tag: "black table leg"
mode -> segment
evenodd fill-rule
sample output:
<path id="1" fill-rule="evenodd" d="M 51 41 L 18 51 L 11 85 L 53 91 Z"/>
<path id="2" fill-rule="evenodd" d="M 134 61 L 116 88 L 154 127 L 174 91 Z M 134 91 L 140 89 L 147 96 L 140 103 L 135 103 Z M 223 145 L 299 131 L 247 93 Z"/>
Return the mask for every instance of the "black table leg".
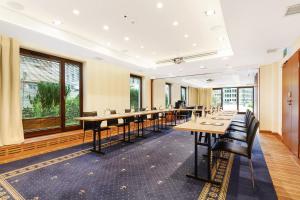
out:
<path id="1" fill-rule="evenodd" d="M 125 135 L 126 133 L 126 128 L 125 121 L 123 121 L 124 125 L 123 123 L 123 140 L 125 143 L 126 139 Z M 130 125 L 129 124 L 129 126 L 130 126 Z"/>
<path id="2" fill-rule="evenodd" d="M 98 131 L 94 130 L 93 131 L 93 150 L 96 151 L 96 132 Z"/>
<path id="3" fill-rule="evenodd" d="M 214 181 L 212 178 L 211 171 L 212 161 L 211 144 L 211 134 L 208 134 L 208 152 L 207 167 L 207 178 L 203 178 L 198 176 L 198 132 L 193 132 L 193 133 L 195 137 L 194 152 L 194 174 L 188 174 L 186 175 L 187 177 L 199 180 L 206 182 L 207 182 L 214 184 L 219 185 L 222 183 Z"/>
<path id="4" fill-rule="evenodd" d="M 197 143 L 198 137 L 198 132 L 190 132 L 193 133 L 195 138 L 194 141 L 195 139 L 194 144 L 194 173 L 193 175 L 189 174 L 188 173 L 187 177 L 194 178 L 198 179 L 198 141 Z"/>
<path id="5" fill-rule="evenodd" d="M 104 154 L 105 154 L 105 153 L 101 151 L 101 131 L 100 127 L 101 127 L 100 125 L 99 128 L 96 130 L 94 130 L 94 135 L 93 139 L 95 140 L 93 140 L 94 148 L 90 151 L 96 152 L 94 153 Z M 98 132 L 98 151 L 96 148 L 96 135 Z M 101 123 L 99 124 L 101 125 Z"/>

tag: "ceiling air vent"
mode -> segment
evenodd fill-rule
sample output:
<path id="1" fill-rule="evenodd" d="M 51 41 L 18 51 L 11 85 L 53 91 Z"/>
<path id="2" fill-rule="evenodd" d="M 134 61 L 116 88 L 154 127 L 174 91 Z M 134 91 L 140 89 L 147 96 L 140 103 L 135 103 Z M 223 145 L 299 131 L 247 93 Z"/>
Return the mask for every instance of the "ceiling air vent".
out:
<path id="1" fill-rule="evenodd" d="M 206 80 L 207 83 L 212 82 L 213 82 L 213 79 L 210 79 L 210 78 Z"/>
<path id="2" fill-rule="evenodd" d="M 212 52 L 208 52 L 197 54 L 189 55 L 181 57 L 172 58 L 158 61 L 157 60 L 156 64 L 169 64 L 173 63 L 176 64 L 180 64 L 184 62 L 195 60 L 207 57 L 208 56 L 217 55 L 218 52 L 216 51 L 210 51 Z"/>
<path id="3" fill-rule="evenodd" d="M 285 14 L 285 16 L 287 16 L 296 14 L 300 13 L 300 4 L 295 4 L 297 5 L 289 6 Z"/>

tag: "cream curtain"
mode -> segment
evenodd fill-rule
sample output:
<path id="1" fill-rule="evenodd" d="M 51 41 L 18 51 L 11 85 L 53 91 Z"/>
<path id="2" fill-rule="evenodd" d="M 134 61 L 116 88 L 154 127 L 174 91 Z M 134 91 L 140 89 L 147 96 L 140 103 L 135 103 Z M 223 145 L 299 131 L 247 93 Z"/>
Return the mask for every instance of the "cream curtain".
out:
<path id="1" fill-rule="evenodd" d="M 203 105 L 207 107 L 210 107 L 211 106 L 212 98 L 212 88 L 198 88 L 198 101 L 197 99 L 198 105 Z"/>
<path id="2" fill-rule="evenodd" d="M 20 98 L 20 77 L 19 54 L 19 46 L 18 42 L 14 39 L 3 36 L 0 36 L 0 146 L 13 144 L 20 143 L 24 141 L 24 137 L 22 124 L 22 120 Z"/>

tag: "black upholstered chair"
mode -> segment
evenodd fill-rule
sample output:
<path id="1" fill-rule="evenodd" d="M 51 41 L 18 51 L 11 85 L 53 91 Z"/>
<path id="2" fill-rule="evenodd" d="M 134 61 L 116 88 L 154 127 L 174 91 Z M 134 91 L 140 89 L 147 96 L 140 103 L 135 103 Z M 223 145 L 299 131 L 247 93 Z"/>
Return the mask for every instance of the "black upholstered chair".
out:
<path id="1" fill-rule="evenodd" d="M 94 122 L 88 121 L 84 121 L 83 126 L 83 132 L 84 130 L 83 137 L 83 143 L 85 142 L 86 132 L 86 131 L 91 130 L 96 130 L 100 127 L 100 128 L 100 132 L 103 131 L 107 131 L 110 129 L 107 127 L 101 127 L 99 126 L 101 125 L 100 122 Z M 82 116 L 85 117 L 93 117 L 97 116 L 97 111 L 93 111 L 91 112 L 83 112 Z M 98 136 L 101 136 L 101 133 L 98 134 L 100 135 Z"/>
<path id="2" fill-rule="evenodd" d="M 113 119 L 108 119 L 107 121 L 107 125 L 110 130 L 110 143 L 111 145 L 111 140 L 112 136 L 111 132 L 111 128 L 116 127 L 117 127 L 117 133 L 119 133 L 119 129 L 120 127 L 124 127 L 126 124 L 123 123 L 125 122 L 120 123 L 119 120 L 120 119 L 115 118 Z M 110 110 L 110 114 L 112 115 L 117 114 L 116 111 L 117 110 Z M 125 134 L 125 128 L 123 128 L 123 134 Z"/>
<path id="3" fill-rule="evenodd" d="M 219 156 L 220 154 L 220 152 L 227 152 L 232 153 L 248 158 L 250 171 L 251 173 L 252 185 L 254 189 L 254 179 L 252 161 L 252 149 L 254 141 L 259 125 L 259 121 L 256 119 L 254 119 L 249 128 L 249 133 L 247 137 L 247 145 L 245 146 L 239 143 L 230 141 L 224 141 L 224 140 L 216 142 L 213 146 L 212 148 L 213 152 L 217 152 Z"/>
<path id="4" fill-rule="evenodd" d="M 150 121 L 150 124 L 152 121 L 153 131 L 157 131 L 155 130 L 159 129 L 159 113 L 153 113 L 155 114 L 151 114 L 150 116 L 151 117 L 146 119 Z M 156 107 L 153 107 L 152 110 L 157 110 Z"/>
<path id="5" fill-rule="evenodd" d="M 244 125 L 237 125 L 233 123 L 231 123 L 229 130 L 231 131 L 235 131 L 247 133 L 248 128 L 253 120 L 255 118 L 253 113 L 250 113 L 247 118 Z"/>
<path id="6" fill-rule="evenodd" d="M 249 116 L 252 112 L 248 109 L 247 110 L 243 118 L 242 119 L 238 119 L 232 120 L 232 123 L 230 123 L 238 126 L 245 126 L 247 120 Z"/>
<path id="7" fill-rule="evenodd" d="M 165 112 L 161 112 L 163 113 L 159 114 L 159 121 L 161 121 L 161 128 L 165 129 L 166 128 L 167 120 L 167 113 Z"/>
<path id="8" fill-rule="evenodd" d="M 138 138 L 139 136 L 140 126 L 142 129 L 142 137 L 144 137 L 144 122 L 148 121 L 147 120 L 147 115 L 142 115 L 135 117 L 134 123 L 138 126 L 137 128 Z M 141 112 L 146 111 L 146 108 L 140 108 L 139 111 Z"/>
<path id="9" fill-rule="evenodd" d="M 233 129 L 229 129 L 226 133 L 226 134 L 220 136 L 220 139 L 228 139 L 235 140 L 243 142 L 247 142 L 247 138 L 250 133 L 251 130 L 250 129 L 251 126 L 254 121 L 255 118 L 252 114 L 248 120 L 247 125 L 248 126 L 245 131 L 238 131 Z"/>
<path id="10" fill-rule="evenodd" d="M 136 118 L 133 116 L 131 117 L 129 117 L 123 118 L 124 122 L 128 127 L 128 142 L 130 142 L 131 130 L 130 131 L 131 126 L 130 128 L 131 123 L 134 123 Z M 125 109 L 125 113 L 130 113 L 131 111 L 131 109 Z M 124 131 L 123 139 L 125 142 L 125 133 Z"/>

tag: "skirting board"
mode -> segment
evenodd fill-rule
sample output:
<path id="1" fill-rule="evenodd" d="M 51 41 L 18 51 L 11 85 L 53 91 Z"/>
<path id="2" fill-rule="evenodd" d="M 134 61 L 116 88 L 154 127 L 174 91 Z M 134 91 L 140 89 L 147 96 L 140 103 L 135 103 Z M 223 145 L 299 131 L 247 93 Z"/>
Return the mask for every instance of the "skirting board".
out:
<path id="1" fill-rule="evenodd" d="M 282 135 L 278 134 L 280 133 L 270 131 L 268 130 L 260 130 L 259 132 L 262 134 L 267 134 L 276 136 L 281 142 L 282 140 Z"/>

